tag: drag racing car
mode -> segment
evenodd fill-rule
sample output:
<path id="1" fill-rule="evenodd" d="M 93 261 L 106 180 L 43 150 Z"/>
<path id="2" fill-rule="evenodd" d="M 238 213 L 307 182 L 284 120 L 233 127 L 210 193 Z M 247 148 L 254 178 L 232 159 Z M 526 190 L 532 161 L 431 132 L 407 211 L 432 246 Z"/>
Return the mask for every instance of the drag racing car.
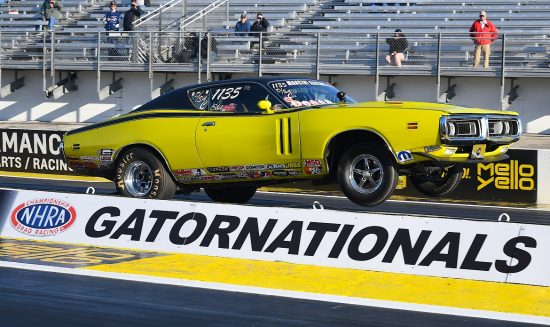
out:
<path id="1" fill-rule="evenodd" d="M 177 190 L 186 193 L 202 188 L 212 200 L 222 202 L 243 203 L 249 200 L 260 186 L 291 181 L 310 179 L 322 183 L 338 183 L 342 191 L 351 201 L 364 206 L 376 205 L 388 199 L 395 190 L 399 175 L 409 175 L 414 186 L 426 196 L 443 196 L 454 190 L 460 183 L 463 163 L 506 160 L 509 145 L 518 140 L 522 133 L 521 120 L 516 112 L 468 108 L 445 104 L 416 102 L 358 102 L 327 82 L 304 78 L 269 77 L 218 81 L 184 87 L 165 94 L 126 114 L 101 122 L 69 131 L 64 135 L 62 147 L 68 165 L 81 174 L 105 177 L 114 181 L 120 195 L 141 198 L 171 199 Z"/>

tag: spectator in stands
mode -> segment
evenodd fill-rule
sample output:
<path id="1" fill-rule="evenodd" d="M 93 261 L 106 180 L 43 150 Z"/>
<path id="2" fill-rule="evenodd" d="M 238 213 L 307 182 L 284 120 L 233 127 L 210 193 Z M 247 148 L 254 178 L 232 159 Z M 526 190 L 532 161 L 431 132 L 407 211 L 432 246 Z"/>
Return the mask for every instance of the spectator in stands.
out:
<path id="1" fill-rule="evenodd" d="M 61 19 L 61 15 L 62 5 L 60 1 L 61 0 L 45 0 L 43 4 L 43 15 L 44 19 L 48 22 L 48 28 L 49 30 L 53 30 L 55 25 L 57 21 Z"/>
<path id="2" fill-rule="evenodd" d="M 248 36 L 251 29 L 251 25 L 249 21 L 247 21 L 247 18 L 245 13 L 241 14 L 240 19 L 236 24 L 234 29 L 237 34 L 237 36 Z"/>
<path id="3" fill-rule="evenodd" d="M 252 25 L 250 31 L 253 32 L 258 35 L 259 38 L 261 34 L 258 32 L 267 32 L 267 30 L 270 25 L 270 24 L 266 18 L 265 18 L 261 12 L 259 12 L 258 11 L 256 20 Z M 259 43 L 257 42 L 251 42 L 251 48 L 253 48 L 255 44 Z"/>
<path id="4" fill-rule="evenodd" d="M 405 60 L 405 52 L 408 48 L 408 42 L 404 35 L 400 29 L 396 29 L 395 33 L 393 38 L 387 38 L 386 41 L 389 45 L 389 51 L 385 58 L 387 63 L 400 67 L 403 60 Z"/>
<path id="5" fill-rule="evenodd" d="M 117 11 L 117 5 L 115 1 L 111 1 L 110 4 L 110 11 L 107 12 L 104 17 L 103 20 L 105 23 L 105 30 L 108 31 L 118 31 L 119 29 L 119 25 L 120 17 L 121 13 Z"/>
<path id="6" fill-rule="evenodd" d="M 267 32 L 267 30 L 270 25 L 270 24 L 266 18 L 264 17 L 263 17 L 262 13 L 257 13 L 257 17 L 255 22 L 252 25 L 250 31 L 253 32 Z"/>
<path id="7" fill-rule="evenodd" d="M 473 40 L 475 45 L 474 68 L 479 67 L 481 52 L 483 52 L 484 58 L 484 68 L 489 68 L 490 45 L 497 39 L 498 33 L 497 29 L 491 21 L 487 19 L 487 15 L 485 11 L 480 11 L 480 18 L 474 21 L 470 29 L 470 36 Z"/>
<path id="8" fill-rule="evenodd" d="M 133 24 L 135 20 L 140 18 L 143 13 L 143 11 L 137 3 L 137 0 L 131 0 L 131 6 L 129 10 L 125 12 L 123 22 L 123 27 L 124 31 L 132 31 L 133 29 Z"/>

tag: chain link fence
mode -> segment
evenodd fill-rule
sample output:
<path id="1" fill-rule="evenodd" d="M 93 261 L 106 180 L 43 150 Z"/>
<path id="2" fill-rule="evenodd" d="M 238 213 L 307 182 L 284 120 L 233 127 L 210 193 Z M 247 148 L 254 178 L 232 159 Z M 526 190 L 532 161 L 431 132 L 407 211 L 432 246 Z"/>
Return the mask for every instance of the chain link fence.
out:
<path id="1" fill-rule="evenodd" d="M 528 34 L 501 35 L 491 44 L 488 69 L 483 68 L 483 54 L 480 59 L 480 67 L 473 70 L 475 54 L 474 42 L 469 34 L 445 33 L 411 34 L 396 37 L 395 33 L 377 33 L 369 34 L 328 32 L 324 33 L 246 33 L 238 34 L 231 31 L 215 33 L 167 31 L 159 32 L 138 31 L 132 32 L 93 32 L 87 33 L 3 31 L 0 35 L 1 48 L 0 57 L 2 68 L 25 68 L 38 69 L 54 65 L 56 69 L 95 69 L 157 71 L 179 71 L 219 73 L 231 73 L 236 72 L 264 74 L 401 74 L 436 75 L 442 72 L 491 72 L 497 75 L 501 72 L 532 72 L 533 68 L 542 73 L 550 73 L 549 62 L 550 37 Z"/>

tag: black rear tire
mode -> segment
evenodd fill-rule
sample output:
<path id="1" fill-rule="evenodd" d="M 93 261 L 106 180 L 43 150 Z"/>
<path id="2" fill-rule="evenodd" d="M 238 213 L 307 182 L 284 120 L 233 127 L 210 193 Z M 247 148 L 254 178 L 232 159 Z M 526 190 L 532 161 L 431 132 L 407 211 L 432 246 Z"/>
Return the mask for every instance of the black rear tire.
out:
<path id="1" fill-rule="evenodd" d="M 251 199 L 254 195 L 258 187 L 252 186 L 247 187 L 206 187 L 204 190 L 207 195 L 214 201 L 218 202 L 227 203 L 241 204 L 245 203 Z"/>
<path id="2" fill-rule="evenodd" d="M 146 149 L 140 148 L 132 148 L 125 151 L 118 157 L 116 166 L 115 177 L 115 183 L 118 193 L 127 197 L 161 199 L 169 199 L 173 198 L 176 190 L 176 184 L 158 157 Z"/>
<path id="3" fill-rule="evenodd" d="M 395 189 L 398 181 L 398 174 L 390 154 L 384 147 L 374 143 L 363 143 L 352 146 L 344 153 L 340 162 L 337 173 L 338 178 L 338 182 L 343 193 L 354 203 L 365 206 L 373 206 L 382 203 L 390 197 Z"/>
<path id="4" fill-rule="evenodd" d="M 411 181 L 412 183 L 418 191 L 427 196 L 434 197 L 442 197 L 454 191 L 459 185 L 461 181 L 463 173 L 463 168 L 459 165 L 454 165 L 450 167 L 444 167 L 431 171 L 416 172 L 411 175 Z"/>

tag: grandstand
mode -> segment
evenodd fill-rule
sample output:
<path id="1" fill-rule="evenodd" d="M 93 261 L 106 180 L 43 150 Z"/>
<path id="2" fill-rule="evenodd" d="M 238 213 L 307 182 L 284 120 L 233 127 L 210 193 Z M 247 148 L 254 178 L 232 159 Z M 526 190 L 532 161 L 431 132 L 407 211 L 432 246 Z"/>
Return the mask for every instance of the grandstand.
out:
<path id="1" fill-rule="evenodd" d="M 153 5 L 145 9 L 146 13 L 136 24 L 136 32 L 108 34 L 104 31 L 102 19 L 109 1 L 83 0 L 63 0 L 63 18 L 53 32 L 35 29 L 43 24 L 40 11 L 42 0 L 10 0 L 0 5 L 0 69 L 22 73 L 32 71 L 42 78 L 42 90 L 55 89 L 80 72 L 88 71 L 96 74 L 98 93 L 104 84 L 119 82 L 114 76 L 125 72 L 139 72 L 154 94 L 154 74 L 186 73 L 186 79 L 200 81 L 241 74 L 299 74 L 332 79 L 345 76 L 374 76 L 374 93 L 377 99 L 384 99 L 392 79 L 410 77 L 435 78 L 435 100 L 439 100 L 454 78 L 484 77 L 495 81 L 498 104 L 491 107 L 508 108 L 512 102 L 504 99 L 519 78 L 550 78 L 550 0 L 486 0 L 471 2 L 452 0 L 387 1 L 345 0 L 283 0 L 275 2 L 264 0 L 172 0 L 152 1 Z M 473 48 L 468 29 L 481 10 L 485 10 L 499 30 L 499 39 L 493 43 L 490 69 L 472 69 Z M 406 35 L 409 42 L 406 61 L 402 67 L 387 66 L 383 57 L 389 48 L 385 41 L 399 27 Z M 252 22 L 257 12 L 262 12 L 272 25 L 269 34 L 241 36 L 233 34 L 233 26 L 244 11 Z M 192 31 L 202 37 L 207 30 L 217 44 L 217 56 L 204 61 L 190 58 L 189 39 Z M 126 12 L 129 0 L 119 4 L 119 11 Z M 3 96 L 12 96 L 14 87 L 10 85 L 10 92 L 4 91 Z M 106 74 L 113 76 L 112 81 L 104 82 Z M 447 101 L 452 101 L 452 97 L 444 96 Z M 71 90 L 65 89 L 59 97 Z"/>

